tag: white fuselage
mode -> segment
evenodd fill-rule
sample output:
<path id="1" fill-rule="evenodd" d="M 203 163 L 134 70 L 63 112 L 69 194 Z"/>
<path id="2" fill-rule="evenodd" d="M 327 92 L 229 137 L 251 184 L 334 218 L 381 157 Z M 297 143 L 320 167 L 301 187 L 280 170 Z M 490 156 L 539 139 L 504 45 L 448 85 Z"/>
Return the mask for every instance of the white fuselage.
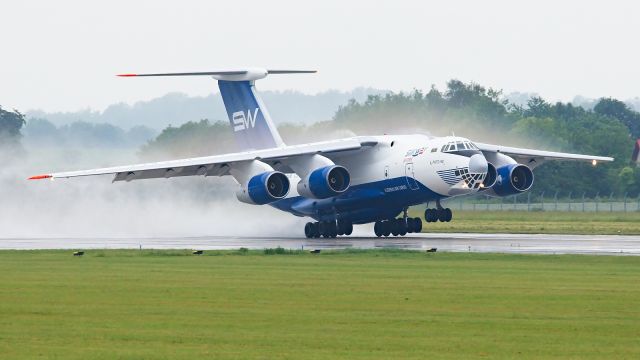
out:
<path id="1" fill-rule="evenodd" d="M 285 200 L 273 205 L 282 210 L 303 216 L 310 216 L 320 219 L 322 215 L 333 216 L 337 213 L 351 213 L 356 222 L 366 222 L 378 218 L 386 218 L 410 206 L 449 197 L 470 194 L 481 190 L 483 181 L 487 171 L 487 162 L 481 152 L 473 147 L 472 143 L 467 139 L 452 136 L 435 138 L 424 135 L 405 135 L 393 136 L 385 135 L 366 138 L 376 140 L 378 145 L 364 150 L 332 154 L 330 158 L 335 164 L 343 166 L 348 170 L 351 177 L 351 185 L 345 193 L 329 199 L 315 200 L 302 197 L 292 185 L 292 190 Z M 461 150 L 448 151 L 449 144 L 457 144 Z M 292 174 L 291 183 L 295 184 L 300 179 Z"/>

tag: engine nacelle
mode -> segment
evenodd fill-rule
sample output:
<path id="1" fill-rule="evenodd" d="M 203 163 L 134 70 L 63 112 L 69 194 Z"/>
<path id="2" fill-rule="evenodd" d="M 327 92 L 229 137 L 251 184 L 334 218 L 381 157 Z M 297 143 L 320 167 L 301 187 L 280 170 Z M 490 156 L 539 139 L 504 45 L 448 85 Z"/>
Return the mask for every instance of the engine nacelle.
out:
<path id="1" fill-rule="evenodd" d="M 487 163 L 487 173 L 481 185 L 480 190 L 485 190 L 489 189 L 495 185 L 497 178 L 497 171 L 494 165 L 490 163 Z"/>
<path id="2" fill-rule="evenodd" d="M 345 167 L 337 165 L 329 165 L 312 171 L 303 179 L 298 183 L 297 188 L 299 194 L 308 198 L 323 199 L 338 195 L 347 190 L 350 184 L 350 175 L 348 171 Z"/>
<path id="3" fill-rule="evenodd" d="M 269 171 L 251 177 L 248 182 L 241 187 L 236 194 L 239 201 L 251 204 L 262 205 L 266 204 L 285 198 L 289 192 L 290 184 L 288 177 L 283 173 L 276 171 Z"/>
<path id="4" fill-rule="evenodd" d="M 497 180 L 491 189 L 499 196 L 506 196 L 524 192 L 530 189 L 534 181 L 534 176 L 529 167 L 521 164 L 510 164 L 497 168 Z"/>

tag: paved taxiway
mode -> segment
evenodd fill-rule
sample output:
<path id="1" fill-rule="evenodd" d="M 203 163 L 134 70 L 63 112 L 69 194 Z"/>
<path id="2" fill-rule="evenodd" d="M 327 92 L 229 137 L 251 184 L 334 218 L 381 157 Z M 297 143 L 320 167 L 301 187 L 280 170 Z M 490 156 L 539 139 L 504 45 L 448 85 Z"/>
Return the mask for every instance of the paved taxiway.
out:
<path id="1" fill-rule="evenodd" d="M 222 236 L 129 238 L 0 238 L 0 249 L 122 249 L 126 248 L 159 249 L 237 249 L 241 247 L 253 249 L 273 248 L 278 246 L 289 249 L 333 249 L 356 248 L 361 249 L 384 248 L 393 248 L 417 250 L 436 248 L 440 251 L 559 254 L 605 254 L 640 255 L 640 236 L 598 235 L 493 234 L 444 234 L 425 233 L 421 234 L 410 234 L 404 237 L 375 238 L 354 236 L 350 237 L 339 237 L 335 239 L 311 239 L 287 237 L 244 237 Z"/>

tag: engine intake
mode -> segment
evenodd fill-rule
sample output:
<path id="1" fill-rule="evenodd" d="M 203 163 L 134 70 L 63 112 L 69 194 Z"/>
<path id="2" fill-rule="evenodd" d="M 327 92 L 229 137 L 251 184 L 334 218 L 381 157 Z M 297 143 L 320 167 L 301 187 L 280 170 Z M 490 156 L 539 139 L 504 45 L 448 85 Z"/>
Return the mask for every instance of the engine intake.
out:
<path id="1" fill-rule="evenodd" d="M 497 169 L 497 179 L 495 184 L 492 188 L 497 195 L 506 196 L 524 192 L 530 189 L 534 181 L 534 176 L 531 170 L 527 166 L 520 164 L 508 164 Z"/>
<path id="2" fill-rule="evenodd" d="M 322 199 L 338 195 L 347 190 L 350 184 L 350 175 L 347 169 L 342 166 L 336 165 L 331 165 L 314 170 L 304 179 L 298 184 L 298 192 L 303 196 L 311 198 Z"/>
<path id="3" fill-rule="evenodd" d="M 481 190 L 485 190 L 490 188 L 494 186 L 496 182 L 497 178 L 497 171 L 494 165 L 490 163 L 487 163 L 487 172 L 481 186 Z"/>
<path id="4" fill-rule="evenodd" d="M 283 173 L 276 171 L 269 171 L 253 176 L 248 182 L 245 189 L 241 189 L 237 196 L 240 201 L 260 205 L 267 204 L 286 197 L 290 188 L 290 183 L 288 177 Z"/>

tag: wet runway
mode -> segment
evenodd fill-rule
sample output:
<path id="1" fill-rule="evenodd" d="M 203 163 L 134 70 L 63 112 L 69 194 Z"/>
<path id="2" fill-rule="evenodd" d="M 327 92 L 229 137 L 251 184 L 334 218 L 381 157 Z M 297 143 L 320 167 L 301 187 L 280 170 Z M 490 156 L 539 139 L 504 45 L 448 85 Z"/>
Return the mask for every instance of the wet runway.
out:
<path id="1" fill-rule="evenodd" d="M 222 249 L 237 249 L 241 247 L 252 249 L 259 249 L 279 247 L 290 249 L 337 249 L 356 248 L 360 249 L 391 248 L 421 250 L 435 248 L 439 251 L 460 252 L 534 253 L 539 254 L 595 254 L 640 255 L 640 236 L 600 235 L 489 234 L 444 234 L 425 233 L 421 234 L 410 234 L 404 237 L 375 238 L 354 236 L 350 237 L 339 237 L 335 239 L 311 239 L 288 237 L 244 237 L 222 236 L 179 237 L 127 238 L 0 238 L 0 249 L 140 249 L 199 249 L 203 250 Z"/>

